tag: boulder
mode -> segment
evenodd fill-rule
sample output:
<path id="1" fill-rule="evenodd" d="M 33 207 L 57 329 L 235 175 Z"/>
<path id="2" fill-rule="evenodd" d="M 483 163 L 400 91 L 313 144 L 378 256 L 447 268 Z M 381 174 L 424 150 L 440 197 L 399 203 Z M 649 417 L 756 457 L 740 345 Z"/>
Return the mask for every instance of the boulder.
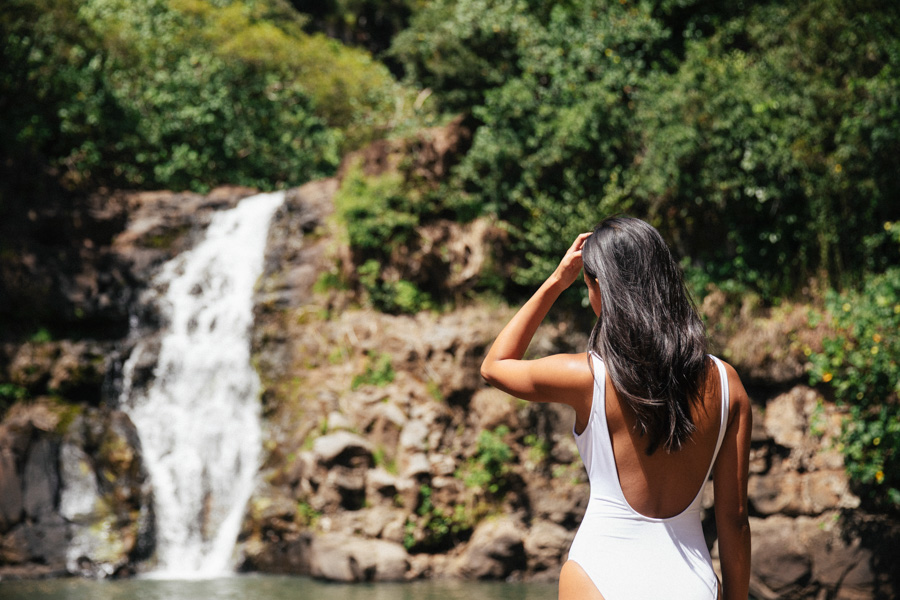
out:
<path id="1" fill-rule="evenodd" d="M 788 392 L 780 395 L 767 402 L 764 420 L 764 425 L 767 433 L 777 444 L 789 448 L 796 448 L 801 446 L 805 440 L 808 428 L 808 420 L 804 405 L 811 400 L 814 406 L 817 395 L 811 388 L 795 387 Z"/>
<path id="2" fill-rule="evenodd" d="M 343 414 L 337 411 L 333 411 L 328 414 L 326 421 L 329 432 L 334 432 L 343 430 L 346 431 L 352 431 L 354 427 L 350 420 Z"/>
<path id="3" fill-rule="evenodd" d="M 761 597 L 776 597 L 790 600 L 817 597 L 850 599 L 881 597 L 893 597 L 890 581 L 875 569 L 880 554 L 896 552 L 897 546 L 897 526 L 889 526 L 877 535 L 886 544 L 870 546 L 858 533 L 868 528 L 845 518 L 839 512 L 833 511 L 817 517 L 802 516 L 795 518 L 777 515 L 762 519 L 751 519 L 751 529 L 753 533 L 752 561 L 754 581 L 759 588 Z"/>
<path id="4" fill-rule="evenodd" d="M 854 508 L 859 507 L 860 499 L 851 492 L 849 478 L 844 470 L 825 470 L 806 472 L 800 472 L 779 465 L 762 474 L 751 474 L 748 483 L 749 502 L 756 513 L 763 515 L 779 514 L 816 516 L 832 510 Z"/>
<path id="5" fill-rule="evenodd" d="M 0 534 L 9 530 L 14 524 L 19 523 L 23 515 L 24 509 L 22 494 L 22 483 L 17 470 L 15 456 L 11 449 L 0 447 Z"/>
<path id="6" fill-rule="evenodd" d="M 0 538 L 0 564 L 5 565 L 17 565 L 25 563 L 31 558 L 25 533 L 26 525 L 19 525 Z"/>
<path id="7" fill-rule="evenodd" d="M 91 459 L 83 449 L 75 444 L 68 442 L 61 445 L 60 452 L 60 474 L 62 485 L 62 491 L 60 496 L 59 513 L 66 519 L 73 522 L 89 523 L 96 511 L 100 500 L 100 495 L 95 472 Z"/>
<path id="8" fill-rule="evenodd" d="M 580 521 L 589 500 L 589 486 L 585 483 L 574 485 L 560 485 L 555 482 L 542 479 L 533 479 L 528 482 L 527 492 L 532 504 L 535 518 L 547 520 L 569 529 L 574 529 Z"/>
<path id="9" fill-rule="evenodd" d="M 812 575 L 812 561 L 809 554 L 809 549 L 802 542 L 795 527 L 795 521 L 788 517 L 777 515 L 764 520 L 752 519 L 751 530 L 754 536 L 751 559 L 754 575 L 769 590 L 781 597 L 803 597 L 798 595 L 808 591 L 806 587 Z"/>
<path id="10" fill-rule="evenodd" d="M 378 582 L 403 580 L 409 568 L 409 555 L 401 545 L 383 540 L 373 540 L 336 533 L 318 535 L 313 538 L 310 553 L 310 575 L 317 578 L 341 582 Z"/>
<path id="11" fill-rule="evenodd" d="M 468 491 L 464 481 L 457 477 L 439 476 L 431 479 L 431 498 L 433 503 L 437 506 L 453 507 L 464 502 Z"/>
<path id="12" fill-rule="evenodd" d="M 373 499 L 380 497 L 392 500 L 396 495 L 398 491 L 398 481 L 396 476 L 390 473 L 383 468 L 379 467 L 368 471 L 366 479 L 367 489 L 366 494 L 367 498 Z"/>
<path id="13" fill-rule="evenodd" d="M 398 538 L 395 532 L 402 531 L 407 518 L 407 514 L 404 510 L 390 506 L 385 505 L 381 505 L 366 510 L 365 513 L 361 532 L 368 538 L 382 538 L 397 543 L 402 543 L 402 534 Z"/>
<path id="14" fill-rule="evenodd" d="M 59 489 L 59 474 L 57 465 L 58 447 L 54 441 L 46 437 L 40 437 L 32 444 L 26 457 L 23 481 L 23 502 L 26 515 L 32 519 L 38 519 L 52 513 L 56 505 L 56 500 Z"/>
<path id="15" fill-rule="evenodd" d="M 399 443 L 399 448 L 405 452 L 424 452 L 427 448 L 427 439 L 429 432 L 429 426 L 424 420 L 413 420 L 406 423 L 400 434 Z"/>
<path id="16" fill-rule="evenodd" d="M 329 470 L 325 480 L 325 486 L 338 491 L 340 498 L 340 507 L 346 510 L 359 510 L 365 503 L 366 473 L 365 469 L 356 469 L 335 465 Z"/>
<path id="17" fill-rule="evenodd" d="M 27 522 L 22 525 L 29 560 L 38 563 L 46 565 L 60 572 L 65 572 L 66 564 L 66 553 L 69 539 L 67 522 L 57 514 L 50 514 L 35 522 Z"/>
<path id="18" fill-rule="evenodd" d="M 468 545 L 455 564 L 455 571 L 461 577 L 475 579 L 503 579 L 518 571 L 523 571 L 528 566 L 524 544 L 524 528 L 522 522 L 507 516 L 484 521 L 477 526 Z"/>
<path id="19" fill-rule="evenodd" d="M 516 400 L 507 394 L 494 388 L 483 388 L 475 393 L 471 399 L 470 406 L 472 410 L 471 414 L 475 421 L 475 426 L 480 430 L 492 430 L 501 425 L 505 425 L 512 429 L 516 428 L 518 424 L 516 413 Z"/>
<path id="20" fill-rule="evenodd" d="M 550 521 L 540 520 L 533 524 L 524 539 L 524 546 L 528 559 L 528 570 L 537 573 L 550 570 L 556 576 L 574 536 L 575 532 Z"/>
<path id="21" fill-rule="evenodd" d="M 417 452 L 410 455 L 404 456 L 401 462 L 402 474 L 404 478 L 411 479 L 425 479 L 430 475 L 431 469 L 431 464 L 427 456 L 424 452 Z"/>
<path id="22" fill-rule="evenodd" d="M 793 504 L 799 495 L 801 475 L 791 470 L 774 469 L 768 474 L 750 476 L 748 483 L 748 494 L 749 502 L 755 512 L 762 515 L 771 515 L 780 513 Z"/>
<path id="23" fill-rule="evenodd" d="M 314 442 L 312 450 L 318 461 L 325 466 L 331 466 L 335 464 L 346 466 L 357 466 L 361 464 L 372 464 L 372 448 L 370 443 L 359 435 L 346 431 L 338 431 L 317 438 Z"/>
<path id="24" fill-rule="evenodd" d="M 401 433 L 407 421 L 407 417 L 395 402 L 379 402 L 363 412 L 363 423 L 362 427 L 366 433 L 366 438 L 383 453 L 385 460 L 390 461 L 396 459 Z"/>
<path id="25" fill-rule="evenodd" d="M 313 540 L 313 534 L 304 532 L 291 537 L 265 540 L 257 539 L 248 540 L 242 547 L 243 555 L 238 569 L 245 572 L 254 571 L 273 574 L 310 575 L 311 548 Z"/>

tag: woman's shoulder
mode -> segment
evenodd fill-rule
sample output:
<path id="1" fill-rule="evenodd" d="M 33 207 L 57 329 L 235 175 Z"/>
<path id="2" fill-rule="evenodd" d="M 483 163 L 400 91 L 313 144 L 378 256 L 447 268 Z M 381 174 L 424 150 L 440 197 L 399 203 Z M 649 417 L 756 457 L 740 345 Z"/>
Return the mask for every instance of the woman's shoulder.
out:
<path id="1" fill-rule="evenodd" d="M 729 363 L 722 359 L 718 359 L 724 368 L 728 384 L 729 397 L 730 417 L 738 413 L 749 413 L 750 409 L 750 400 L 739 375 L 736 369 Z"/>
<path id="2" fill-rule="evenodd" d="M 542 358 L 535 362 L 539 364 L 543 377 L 548 383 L 553 382 L 558 392 L 571 392 L 576 393 L 591 389 L 593 385 L 595 373 L 595 365 L 591 361 L 588 353 L 578 353 L 576 354 L 555 354 Z"/>
<path id="3" fill-rule="evenodd" d="M 558 369 L 560 375 L 578 380 L 593 379 L 593 367 L 592 360 L 595 360 L 596 355 L 583 352 L 572 354 L 556 354 L 550 355 L 540 360 L 544 361 L 546 366 L 552 369 Z"/>

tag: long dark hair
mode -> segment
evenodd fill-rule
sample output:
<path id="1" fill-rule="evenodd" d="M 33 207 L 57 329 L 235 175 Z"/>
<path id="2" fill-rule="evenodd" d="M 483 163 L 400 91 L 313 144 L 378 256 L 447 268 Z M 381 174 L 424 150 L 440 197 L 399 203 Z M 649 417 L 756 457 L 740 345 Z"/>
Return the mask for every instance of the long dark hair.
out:
<path id="1" fill-rule="evenodd" d="M 619 395 L 634 411 L 638 433 L 649 436 L 647 454 L 652 454 L 661 443 L 667 452 L 679 450 L 696 428 L 689 408 L 703 395 L 708 366 L 706 329 L 683 282 L 683 276 L 668 247 L 656 229 L 639 219 L 617 216 L 608 218 L 599 223 L 583 246 L 582 256 L 585 274 L 598 281 L 601 294 L 601 313 L 590 335 L 588 347 L 603 359 L 613 385 Z"/>

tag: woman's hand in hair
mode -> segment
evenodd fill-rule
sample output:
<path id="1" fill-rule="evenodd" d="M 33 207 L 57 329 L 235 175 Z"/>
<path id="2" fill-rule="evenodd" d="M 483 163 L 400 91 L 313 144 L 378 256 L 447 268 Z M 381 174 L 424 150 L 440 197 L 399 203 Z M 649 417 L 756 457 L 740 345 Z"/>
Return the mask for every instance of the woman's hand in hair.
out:
<path id="1" fill-rule="evenodd" d="M 585 241 L 591 234 L 585 232 L 576 238 L 555 270 L 501 331 L 488 352 L 482 365 L 481 374 L 488 383 L 518 398 L 535 401 L 551 401 L 569 404 L 576 408 L 576 416 L 585 399 L 590 400 L 593 383 L 593 376 L 585 355 L 555 355 L 535 360 L 522 360 L 525 352 L 537 329 L 560 294 L 578 278 L 582 267 L 581 251 Z"/>
<path id="2" fill-rule="evenodd" d="M 580 234 L 575 240 L 569 248 L 554 272 L 550 277 L 563 284 L 566 289 L 573 284 L 579 277 L 583 265 L 582 260 L 582 249 L 586 240 L 593 233 L 589 232 Z"/>

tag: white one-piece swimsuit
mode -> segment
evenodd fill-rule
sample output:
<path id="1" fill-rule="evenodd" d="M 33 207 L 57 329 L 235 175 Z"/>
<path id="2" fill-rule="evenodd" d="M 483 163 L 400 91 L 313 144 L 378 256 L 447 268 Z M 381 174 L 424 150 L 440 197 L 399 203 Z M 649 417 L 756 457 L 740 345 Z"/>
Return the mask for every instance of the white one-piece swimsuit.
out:
<path id="1" fill-rule="evenodd" d="M 635 511 L 626 500 L 620 484 L 607 424 L 605 403 L 606 371 L 602 359 L 592 354 L 595 378 L 591 411 L 587 426 L 581 434 L 575 434 L 575 440 L 590 481 L 590 499 L 580 526 L 570 548 L 568 558 L 578 563 L 585 571 L 606 600 L 654 600 L 660 598 L 676 598 L 680 600 L 715 600 L 717 596 L 717 580 L 703 534 L 700 516 L 703 484 L 687 508 L 676 516 L 665 518 L 650 518 Z M 717 443 L 704 483 L 708 479 L 723 439 L 729 407 L 727 375 L 721 361 L 712 356 L 720 374 L 722 394 L 721 418 Z"/>

